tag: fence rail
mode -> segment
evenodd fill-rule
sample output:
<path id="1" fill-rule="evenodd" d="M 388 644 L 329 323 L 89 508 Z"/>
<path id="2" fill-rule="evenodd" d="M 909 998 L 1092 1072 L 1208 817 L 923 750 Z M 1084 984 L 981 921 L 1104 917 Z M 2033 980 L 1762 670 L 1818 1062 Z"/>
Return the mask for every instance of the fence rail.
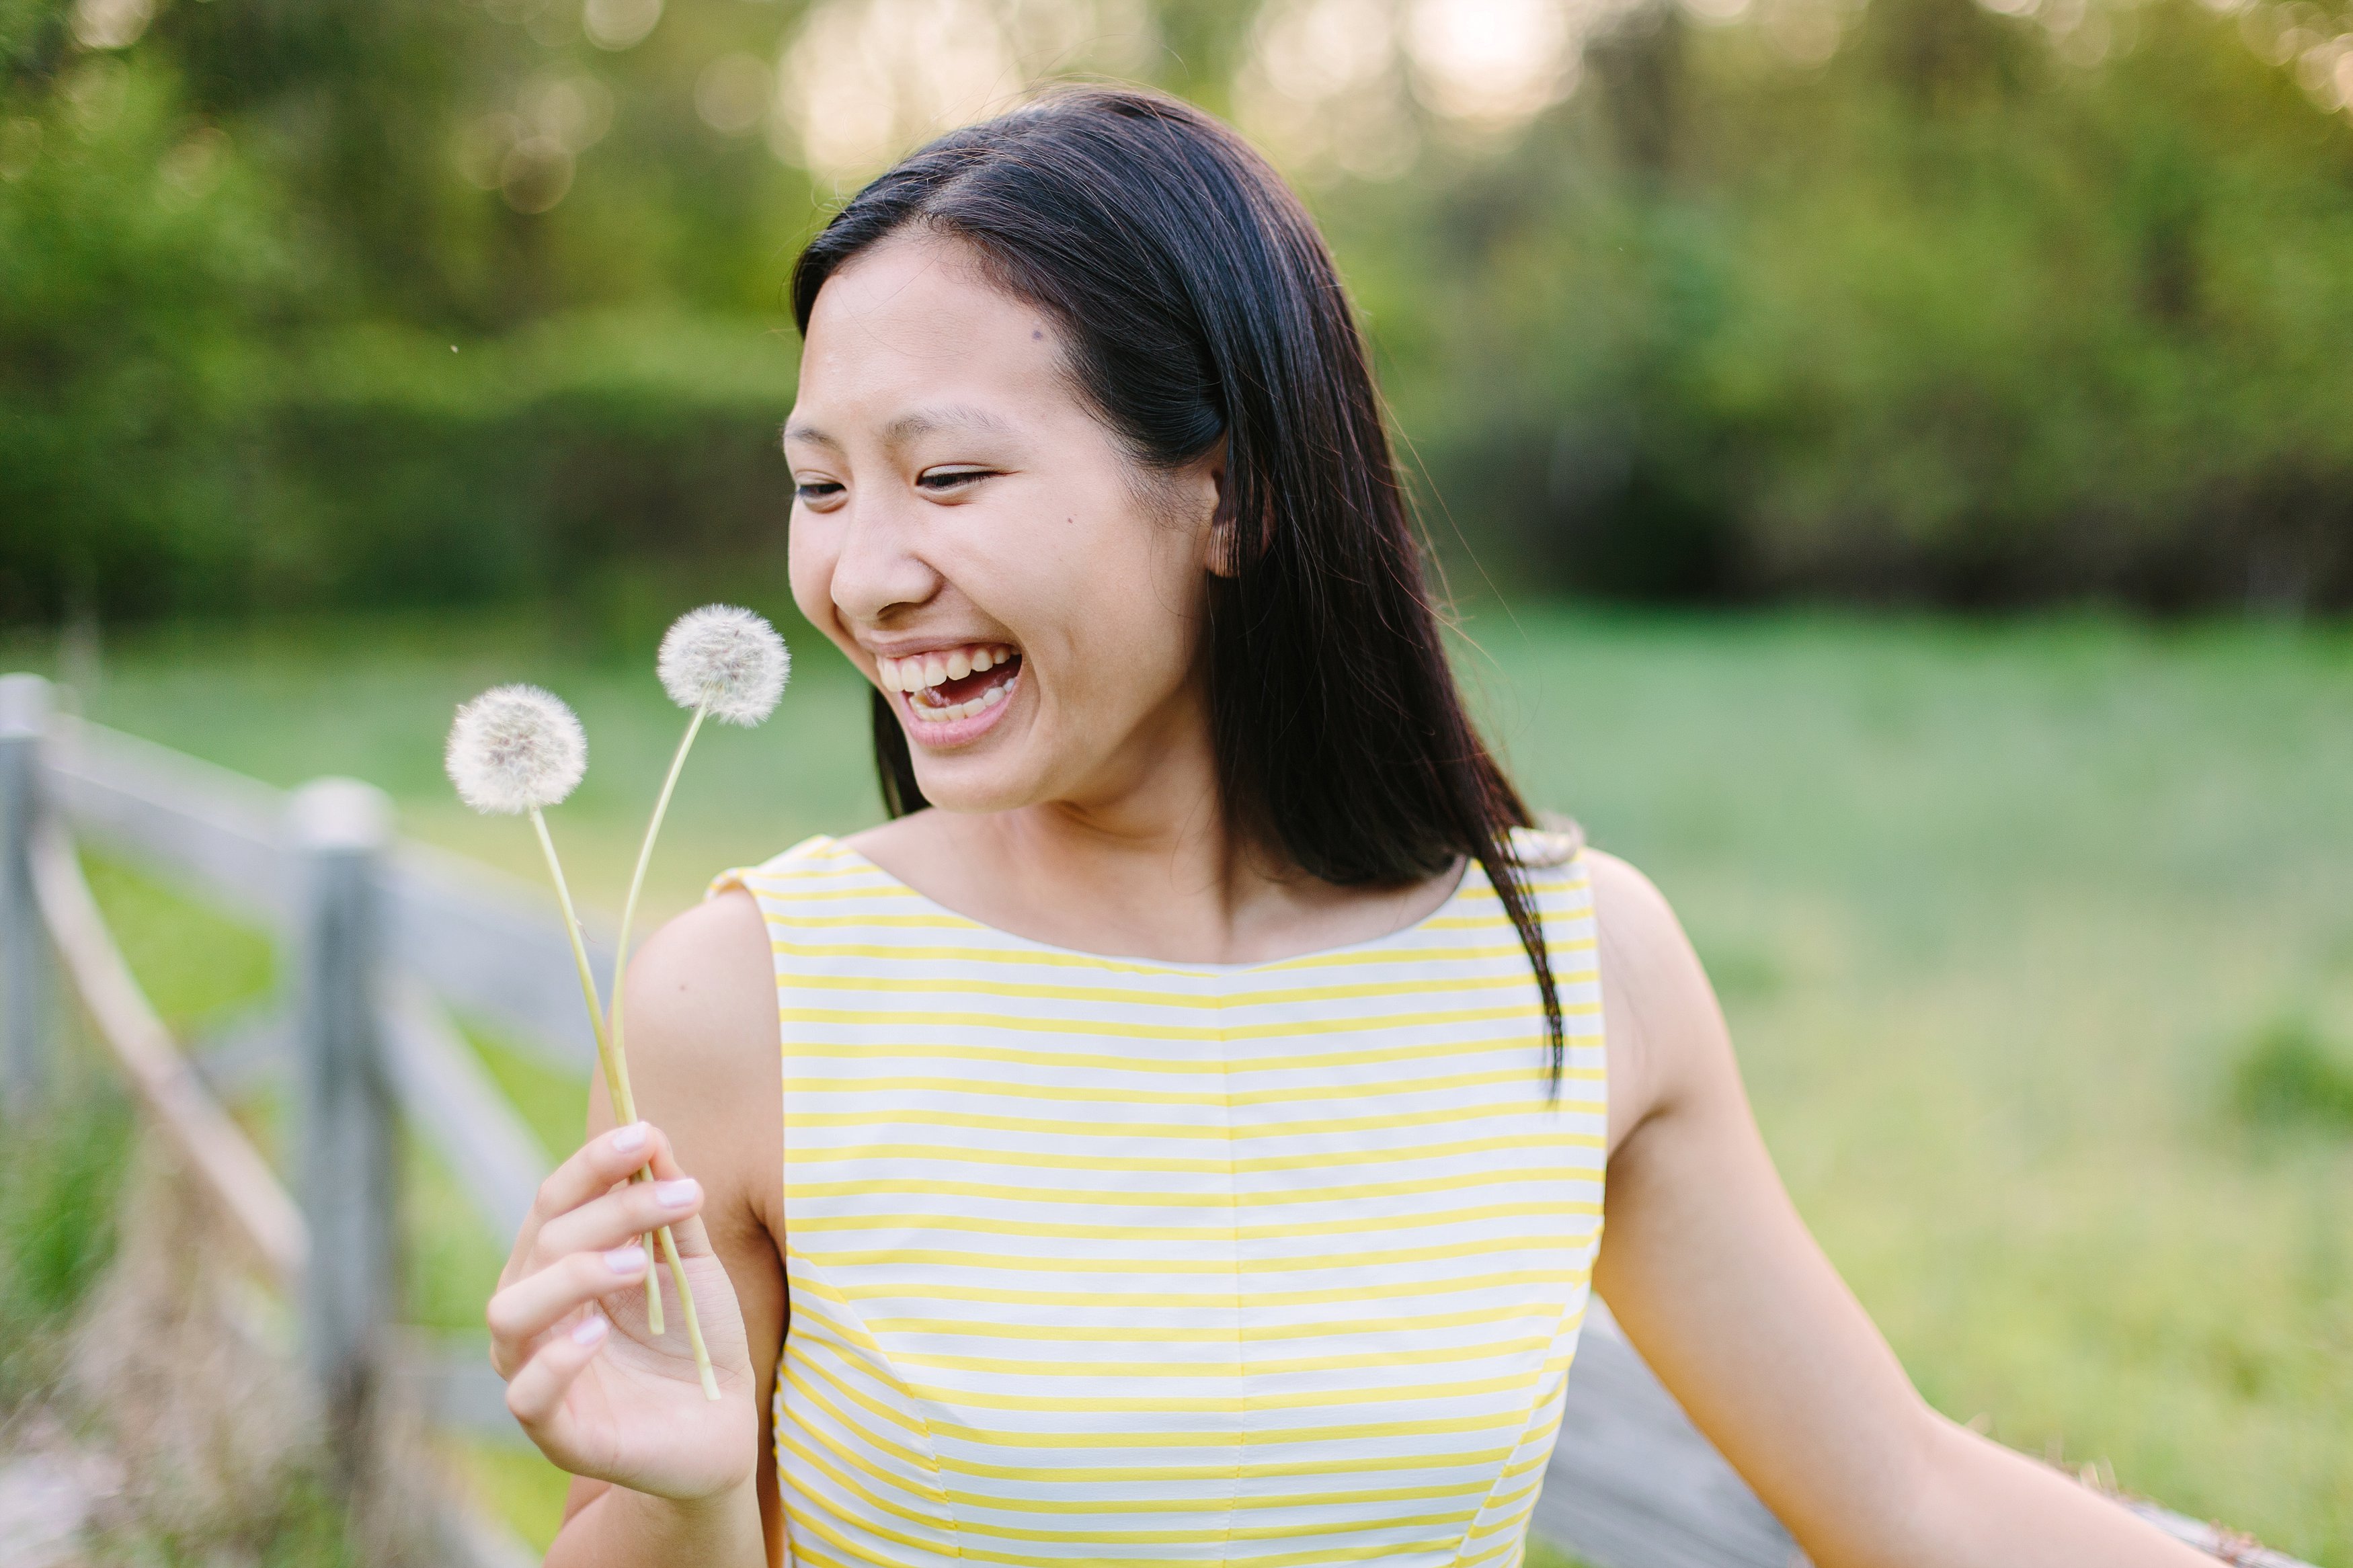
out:
<path id="1" fill-rule="evenodd" d="M 0 676 L 0 1053 L 12 1104 L 37 1100 L 49 944 L 153 1119 L 274 1277 L 302 1297 L 310 1360 L 328 1395 L 396 1377 L 423 1391 L 440 1419 L 512 1440 L 519 1438 L 478 1348 L 445 1357 L 389 1323 L 392 1119 L 402 1110 L 432 1142 L 494 1234 L 513 1235 L 549 1165 L 545 1152 L 492 1083 L 444 1007 L 480 1019 L 551 1064 L 588 1074 L 596 1059 L 565 938 L 545 895 L 501 873 L 391 836 L 388 803 L 353 781 L 320 781 L 290 795 L 144 741 L 48 711 L 46 687 L 31 676 Z M 1790 1568 L 1804 1562 L 1790 1537 L 1680 1409 L 1597 1300 L 1575 1365 L 1560 1436 L 1531 1528 L 1601 1568 Z M 219 1106 L 138 989 L 83 879 L 68 829 L 164 870 L 199 895 L 267 924 L 299 955 L 291 1009 L 238 1028 L 239 1071 L 289 1072 L 302 1087 L 304 1183 L 301 1210 Z M 2126 1504 L 2183 1541 L 2246 1568 L 2307 1568 L 2212 1528 L 2135 1500 Z M 473 1521 L 458 1521 L 447 1531 L 453 1561 L 511 1568 L 514 1549 Z M 610 945 L 592 941 L 592 958 L 609 973 Z"/>
<path id="2" fill-rule="evenodd" d="M 308 1258 L 307 1235 L 301 1215 L 269 1166 L 206 1089 L 139 988 L 94 900 L 71 843 L 57 826 L 47 824 L 34 837 L 30 856 L 37 904 L 66 973 L 144 1109 L 187 1171 L 201 1182 L 254 1261 L 283 1286 L 300 1282 Z"/>

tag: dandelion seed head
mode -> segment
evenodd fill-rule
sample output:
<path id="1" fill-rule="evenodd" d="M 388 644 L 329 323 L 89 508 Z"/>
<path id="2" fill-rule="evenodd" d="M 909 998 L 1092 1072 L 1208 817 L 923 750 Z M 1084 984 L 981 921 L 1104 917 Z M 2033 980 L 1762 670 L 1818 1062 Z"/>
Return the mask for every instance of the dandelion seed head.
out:
<path id="1" fill-rule="evenodd" d="M 458 709 L 445 752 L 446 769 L 463 802 L 484 814 L 515 815 L 556 805 L 568 796 L 583 777 L 586 763 L 586 736 L 574 711 L 555 695 L 531 685 L 512 684 L 491 689 Z"/>
<path id="2" fill-rule="evenodd" d="M 663 638 L 658 656 L 658 673 L 669 695 L 681 708 L 707 707 L 712 716 L 730 724 L 757 725 L 775 709 L 790 674 L 790 658 L 784 640 L 763 616 L 733 605 L 712 605 L 690 612 L 674 623 Z"/>

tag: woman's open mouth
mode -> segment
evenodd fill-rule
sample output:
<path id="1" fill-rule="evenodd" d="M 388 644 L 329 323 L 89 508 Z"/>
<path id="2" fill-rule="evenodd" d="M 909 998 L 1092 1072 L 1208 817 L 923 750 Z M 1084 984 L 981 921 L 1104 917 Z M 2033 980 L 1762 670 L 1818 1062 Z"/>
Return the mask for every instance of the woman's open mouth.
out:
<path id="1" fill-rule="evenodd" d="M 960 722 L 990 715 L 1011 697 L 1021 675 L 1022 655 L 1008 644 L 974 644 L 898 658 L 877 658 L 877 677 L 883 689 L 901 693 L 910 716 L 919 725 L 941 725 L 940 740 L 966 738 L 958 731 L 986 728 Z"/>

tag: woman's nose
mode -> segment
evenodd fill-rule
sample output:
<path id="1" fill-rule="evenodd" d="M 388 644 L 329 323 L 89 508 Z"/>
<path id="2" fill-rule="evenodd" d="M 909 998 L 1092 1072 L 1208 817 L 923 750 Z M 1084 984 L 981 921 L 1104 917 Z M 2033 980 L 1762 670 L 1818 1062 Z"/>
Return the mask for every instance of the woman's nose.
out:
<path id="1" fill-rule="evenodd" d="M 937 594 L 944 581 L 921 553 L 922 531 L 911 507 L 892 504 L 888 499 L 864 498 L 849 507 L 832 574 L 830 595 L 837 610 L 848 620 L 873 625 L 885 620 L 895 608 L 923 605 Z"/>

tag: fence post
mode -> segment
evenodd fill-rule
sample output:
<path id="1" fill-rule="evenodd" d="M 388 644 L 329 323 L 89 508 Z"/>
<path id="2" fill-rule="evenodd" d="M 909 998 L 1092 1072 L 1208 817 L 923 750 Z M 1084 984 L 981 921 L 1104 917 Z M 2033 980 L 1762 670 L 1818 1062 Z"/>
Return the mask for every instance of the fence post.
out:
<path id="1" fill-rule="evenodd" d="M 51 705 L 49 682 L 34 674 L 0 675 L 0 1080 L 9 1110 L 21 1116 L 36 1110 L 47 1095 L 51 1046 L 50 951 L 33 889 L 30 849 L 41 802 L 40 760 Z"/>
<path id="2" fill-rule="evenodd" d="M 389 1373 L 396 1289 L 396 1108 L 380 1032 L 384 929 L 381 862 L 391 834 L 392 809 L 383 792 L 356 781 L 327 777 L 305 785 L 290 798 L 290 824 L 298 870 L 295 997 L 300 1120 L 299 1194 L 311 1243 L 302 1295 L 306 1360 L 322 1402 L 332 1460 L 347 1496 L 370 1481 L 378 1403 Z"/>

